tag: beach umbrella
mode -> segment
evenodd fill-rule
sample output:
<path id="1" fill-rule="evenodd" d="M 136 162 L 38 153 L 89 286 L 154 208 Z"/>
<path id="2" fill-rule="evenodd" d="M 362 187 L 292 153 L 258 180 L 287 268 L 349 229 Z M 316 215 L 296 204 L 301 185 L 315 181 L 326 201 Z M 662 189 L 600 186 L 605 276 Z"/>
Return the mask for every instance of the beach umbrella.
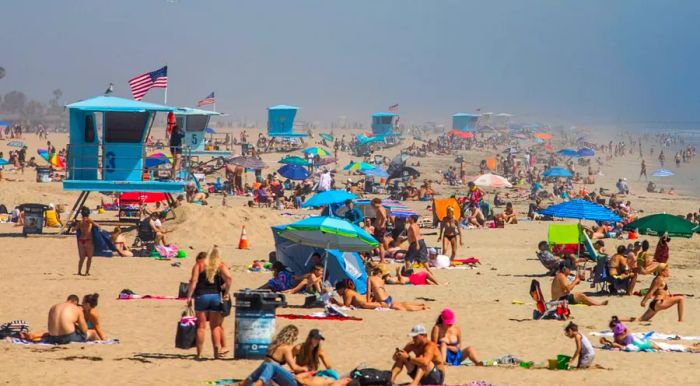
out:
<path id="1" fill-rule="evenodd" d="M 501 176 L 493 174 L 488 173 L 480 176 L 474 179 L 473 182 L 478 186 L 498 188 L 508 187 L 512 187 L 512 184 L 505 178 Z"/>
<path id="2" fill-rule="evenodd" d="M 380 142 L 384 142 L 385 140 L 384 136 L 380 135 L 370 136 L 369 137 L 364 135 L 359 135 L 356 137 L 360 145 L 365 145 L 371 143 Z"/>
<path id="3" fill-rule="evenodd" d="M 154 153 L 156 154 L 150 156 L 145 160 L 145 164 L 146 168 L 152 168 L 157 167 L 164 164 L 168 164 L 172 162 L 171 161 L 170 158 L 166 156 L 162 153 Z"/>
<path id="4" fill-rule="evenodd" d="M 8 148 L 9 147 L 12 147 L 21 148 L 25 146 L 25 143 L 22 141 L 15 140 L 7 143 Z"/>
<path id="5" fill-rule="evenodd" d="M 576 150 L 568 148 L 566 148 L 557 152 L 560 156 L 569 157 L 577 157 L 579 156 L 579 152 Z"/>
<path id="6" fill-rule="evenodd" d="M 421 177 L 420 176 L 420 172 L 413 168 L 404 166 L 405 167 L 398 168 L 391 171 L 389 176 L 386 181 L 392 180 L 391 179 L 407 177 L 411 176 L 415 178 Z"/>
<path id="7" fill-rule="evenodd" d="M 213 128 L 209 127 L 208 127 L 204 129 L 205 133 L 210 134 L 216 134 L 216 132 Z"/>
<path id="8" fill-rule="evenodd" d="M 293 180 L 305 180 L 309 177 L 309 173 L 305 167 L 299 165 L 295 165 L 287 164 L 278 169 L 278 173 L 284 177 Z"/>
<path id="9" fill-rule="evenodd" d="M 308 200 L 302 204 L 302 208 L 311 207 L 318 207 L 325 206 L 333 204 L 341 203 L 348 199 L 355 199 L 356 195 L 346 191 L 342 190 L 330 190 L 326 191 L 317 193 Z"/>
<path id="10" fill-rule="evenodd" d="M 0 166 L 4 166 L 9 164 L 9 162 L 7 160 L 0 158 Z"/>
<path id="11" fill-rule="evenodd" d="M 595 155 L 595 151 L 592 149 L 587 147 L 583 147 L 578 149 L 578 155 L 581 157 L 591 157 Z"/>
<path id="12" fill-rule="evenodd" d="M 389 176 L 388 172 L 383 169 L 378 167 L 374 167 L 374 168 L 366 170 L 361 170 L 359 171 L 367 176 L 369 176 L 381 178 L 385 178 L 389 177 Z"/>
<path id="13" fill-rule="evenodd" d="M 545 177 L 572 177 L 573 175 L 570 171 L 564 168 L 560 167 L 552 167 L 544 172 L 543 175 Z"/>
<path id="14" fill-rule="evenodd" d="M 277 163 L 292 165 L 303 166 L 309 166 L 312 164 L 305 159 L 297 156 L 286 156 Z"/>
<path id="15" fill-rule="evenodd" d="M 537 138 L 547 141 L 547 140 L 551 140 L 552 136 L 551 134 L 547 133 L 543 133 L 539 132 L 541 133 L 536 133 L 533 135 Z"/>
<path id="16" fill-rule="evenodd" d="M 544 144 L 545 142 L 544 140 L 540 138 L 536 138 L 535 141 L 538 144 Z"/>
<path id="17" fill-rule="evenodd" d="M 330 142 L 334 141 L 334 138 L 330 134 L 322 133 L 321 132 L 320 137 L 323 139 Z"/>
<path id="18" fill-rule="evenodd" d="M 577 199 L 550 206 L 538 212 L 542 215 L 561 218 L 568 218 L 584 220 L 615 222 L 621 221 L 621 218 L 605 207 L 595 203 L 584 200 Z"/>
<path id="19" fill-rule="evenodd" d="M 665 233 L 672 237 L 681 237 L 690 238 L 698 229 L 698 225 L 691 223 L 684 218 L 668 214 L 655 214 L 640 218 L 624 226 L 624 229 L 629 231 L 636 230 L 641 234 L 655 236 L 659 236 Z"/>
<path id="20" fill-rule="evenodd" d="M 447 135 L 454 136 L 464 139 L 474 138 L 474 133 L 470 131 L 450 130 Z"/>
<path id="21" fill-rule="evenodd" d="M 65 161 L 60 157 L 58 157 L 57 153 L 51 154 L 49 154 L 47 149 L 39 148 L 41 149 L 37 149 L 37 154 L 41 157 L 54 167 L 62 169 L 65 168 Z"/>
<path id="22" fill-rule="evenodd" d="M 657 169 L 659 170 L 655 170 L 651 175 L 651 176 L 656 177 L 666 177 L 673 176 L 674 174 L 671 170 L 665 169 Z"/>
<path id="23" fill-rule="evenodd" d="M 257 170 L 266 168 L 268 166 L 264 162 L 257 158 L 251 157 L 240 156 L 232 158 L 227 163 L 243 167 L 249 169 Z"/>
<path id="24" fill-rule="evenodd" d="M 311 147 L 306 149 L 302 151 L 306 154 L 318 155 L 322 157 L 326 157 L 332 154 L 328 151 L 320 147 Z"/>
<path id="25" fill-rule="evenodd" d="M 365 162 L 364 161 L 360 162 L 351 161 L 350 163 L 343 168 L 343 170 L 349 171 L 354 171 L 361 170 L 359 171 L 374 169 L 376 166 L 373 165 Z"/>
<path id="26" fill-rule="evenodd" d="M 314 216 L 287 225 L 281 229 L 275 230 L 279 236 L 299 244 L 314 247 L 328 249 L 337 249 L 341 251 L 352 252 L 363 252 L 372 250 L 378 247 L 378 243 L 376 239 L 361 228 L 345 220 L 339 218 L 320 216 Z"/>
<path id="27" fill-rule="evenodd" d="M 130 201 L 132 202 L 139 201 L 139 202 L 143 200 L 144 203 L 152 203 L 164 201 L 167 201 L 167 197 L 165 193 L 151 192 L 127 192 L 120 194 L 119 199 L 122 201 Z"/>

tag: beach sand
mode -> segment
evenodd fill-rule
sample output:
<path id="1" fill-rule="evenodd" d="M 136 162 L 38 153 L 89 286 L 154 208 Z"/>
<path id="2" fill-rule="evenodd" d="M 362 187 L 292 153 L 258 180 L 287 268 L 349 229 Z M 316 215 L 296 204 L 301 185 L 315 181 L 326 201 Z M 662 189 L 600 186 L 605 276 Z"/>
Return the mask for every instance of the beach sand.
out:
<path id="1" fill-rule="evenodd" d="M 72 294 L 100 293 L 99 310 L 106 335 L 121 340 L 119 345 L 22 346 L 0 341 L 0 382 L 16 385 L 61 384 L 195 385 L 222 378 L 243 378 L 258 365 L 258 361 L 210 360 L 197 362 L 192 359 L 195 350 L 179 350 L 174 347 L 176 325 L 185 303 L 181 301 L 117 301 L 117 294 L 126 287 L 139 294 L 177 295 L 178 283 L 187 281 L 197 252 L 209 250 L 216 243 L 222 250 L 225 262 L 232 267 L 234 289 L 257 287 L 269 279 L 270 273 L 248 273 L 245 267 L 255 259 L 264 259 L 274 247 L 270 227 L 295 220 L 268 208 L 245 208 L 246 198 L 231 198 L 227 208 L 221 207 L 221 196 L 214 196 L 209 207 L 188 205 L 178 210 L 176 220 L 165 223 L 173 232 L 167 237 L 189 253 L 180 267 L 147 258 L 94 258 L 91 277 L 77 277 L 77 252 L 75 236 L 36 236 L 24 238 L 13 224 L 0 224 L 0 323 L 24 318 L 36 332 L 45 330 L 48 308 Z M 430 311 L 411 312 L 352 311 L 363 321 L 299 321 L 277 320 L 277 329 L 292 322 L 300 327 L 302 340 L 311 328 L 319 328 L 326 338 L 323 344 L 334 366 L 343 374 L 363 362 L 371 367 L 389 369 L 394 349 L 408 343 L 407 333 L 414 324 L 421 323 L 430 328 L 443 307 L 452 306 L 463 332 L 463 345 L 474 346 L 485 360 L 512 354 L 523 360 L 543 362 L 560 354 L 572 355 L 576 344 L 563 335 L 564 321 L 532 321 L 533 306 L 528 291 L 533 276 L 545 272 L 535 255 L 537 242 L 546 239 L 548 222 L 524 222 L 501 229 L 467 230 L 458 257 L 478 256 L 483 264 L 475 270 L 437 270 L 437 278 L 449 285 L 416 287 L 391 285 L 388 290 L 398 301 L 415 301 L 419 297 L 430 298 Z M 501 367 L 454 367 L 447 369 L 447 384 L 460 384 L 475 380 L 485 380 L 498 385 L 592 385 L 693 384 L 700 376 L 700 355 L 677 353 L 626 353 L 597 350 L 595 363 L 605 368 L 570 372 Z M 596 185 L 613 189 L 616 178 L 625 176 L 630 179 L 633 206 L 647 214 L 664 211 L 682 215 L 700 207 L 697 198 L 645 193 L 645 183 L 635 181 L 640 161 L 634 155 L 606 164 Z M 34 172 L 28 170 L 24 176 L 5 171 L 5 178 L 25 180 L 0 182 L 0 202 L 10 208 L 25 202 L 73 204 L 78 192 L 63 192 L 60 183 L 36 184 Z M 673 293 L 700 294 L 699 239 L 673 239 L 671 243 L 671 277 L 668 281 Z M 643 312 L 639 297 L 610 297 L 608 307 L 571 306 L 574 319 L 584 334 L 606 329 L 611 315 L 639 317 Z M 700 335 L 700 302 L 696 296 L 686 299 L 686 323 L 678 323 L 675 309 L 659 313 L 650 324 L 631 323 L 627 326 L 634 332 L 651 331 L 684 335 Z M 433 156 L 408 161 L 421 161 L 422 178 L 437 179 L 438 171 L 454 163 L 454 156 Z M 469 174 L 476 174 L 483 152 L 465 152 Z M 243 224 L 247 226 L 250 250 L 236 249 Z M 233 345 L 234 317 L 224 320 L 227 343 Z M 424 216 L 428 214 L 425 201 L 407 204 Z M 281 153 L 263 155 L 273 171 Z M 550 278 L 536 277 L 548 298 Z M 33 154 L 41 143 L 33 136 L 26 139 Z M 440 196 L 447 196 L 456 189 L 436 185 Z M 426 235 L 427 244 L 437 246 L 437 234 Z M 67 138 L 54 134 L 49 138 L 62 146 Z M 341 152 L 340 169 L 351 159 L 349 155 Z M 646 275 L 636 287 L 645 288 L 652 279 Z M 303 296 L 290 296 L 290 304 L 302 304 Z M 209 335 L 203 355 L 212 358 Z M 95 216 L 97 222 L 111 218 L 115 212 Z M 89 207 L 99 204 L 99 194 L 91 195 Z M 304 309 L 290 308 L 283 313 L 308 313 Z M 684 174 L 697 167 L 697 159 L 693 165 L 683 165 Z M 380 153 L 390 156 L 400 149 L 394 147 Z M 340 171 L 335 180 L 343 182 L 348 173 Z M 613 240 L 605 240 L 609 251 L 618 243 Z M 664 184 L 681 186 L 681 180 L 670 180 Z M 0 142 L 0 150 L 8 153 L 5 142 Z M 522 214 L 527 202 L 516 205 Z M 577 289 L 590 290 L 586 282 Z M 657 238 L 649 238 L 654 248 Z M 597 339 L 589 337 L 597 348 Z"/>

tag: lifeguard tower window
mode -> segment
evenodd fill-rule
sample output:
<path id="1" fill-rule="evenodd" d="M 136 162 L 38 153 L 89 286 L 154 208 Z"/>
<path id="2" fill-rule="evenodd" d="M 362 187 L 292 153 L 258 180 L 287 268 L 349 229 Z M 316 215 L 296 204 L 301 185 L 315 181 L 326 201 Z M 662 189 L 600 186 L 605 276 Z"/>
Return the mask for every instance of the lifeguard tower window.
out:
<path id="1" fill-rule="evenodd" d="M 93 115 L 87 115 L 85 118 L 85 129 L 84 142 L 87 143 L 93 143 L 95 139 L 95 127 Z"/>
<path id="2" fill-rule="evenodd" d="M 144 132 L 146 128 L 149 115 L 147 112 L 105 112 L 105 142 L 118 143 L 138 143 L 142 141 Z"/>
<path id="3" fill-rule="evenodd" d="M 391 124 L 392 122 L 392 116 L 386 116 L 384 117 L 377 117 L 377 123 L 382 124 Z"/>
<path id="4" fill-rule="evenodd" d="M 192 115 L 187 117 L 187 123 L 186 127 L 188 132 L 199 131 L 203 131 L 206 127 L 209 117 L 205 115 Z"/>

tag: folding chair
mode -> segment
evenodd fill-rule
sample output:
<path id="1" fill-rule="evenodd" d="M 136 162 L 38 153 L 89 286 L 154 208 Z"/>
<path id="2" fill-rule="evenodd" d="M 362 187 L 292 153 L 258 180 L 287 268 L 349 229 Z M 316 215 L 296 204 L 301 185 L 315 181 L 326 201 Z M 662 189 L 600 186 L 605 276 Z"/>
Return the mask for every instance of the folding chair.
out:
<path id="1" fill-rule="evenodd" d="M 546 302 L 543 297 L 539 281 L 532 279 L 530 290 L 530 295 L 536 303 L 536 308 L 533 312 L 533 319 L 536 320 L 548 319 L 565 320 L 569 319 L 570 312 L 567 300 L 558 300 Z"/>

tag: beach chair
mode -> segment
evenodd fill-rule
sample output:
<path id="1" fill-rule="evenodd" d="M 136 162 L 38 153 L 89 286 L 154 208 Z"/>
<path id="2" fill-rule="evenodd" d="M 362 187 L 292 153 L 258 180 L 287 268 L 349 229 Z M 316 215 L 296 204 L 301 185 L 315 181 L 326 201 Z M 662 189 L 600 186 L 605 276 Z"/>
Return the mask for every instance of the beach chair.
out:
<path id="1" fill-rule="evenodd" d="M 608 270 L 609 257 L 606 255 L 598 255 L 595 266 L 593 270 L 593 284 L 598 292 L 609 292 L 609 287 L 612 279 L 609 275 Z"/>
<path id="2" fill-rule="evenodd" d="M 533 312 L 533 319 L 536 320 L 548 319 L 563 320 L 568 320 L 570 313 L 567 300 L 559 300 L 546 302 L 542 293 L 539 281 L 532 279 L 530 290 L 530 295 L 536 303 L 536 308 Z"/>
<path id="3" fill-rule="evenodd" d="M 148 218 L 146 218 L 137 222 L 137 231 L 138 233 L 133 243 L 132 248 L 141 249 L 141 256 L 147 256 L 151 251 L 155 245 L 156 234 L 151 227 Z"/>
<path id="4" fill-rule="evenodd" d="M 592 242 L 588 236 L 587 232 L 582 232 L 584 239 L 585 240 L 583 240 L 586 253 L 589 260 L 596 261 L 600 258 L 601 254 L 598 254 L 594 247 Z"/>

